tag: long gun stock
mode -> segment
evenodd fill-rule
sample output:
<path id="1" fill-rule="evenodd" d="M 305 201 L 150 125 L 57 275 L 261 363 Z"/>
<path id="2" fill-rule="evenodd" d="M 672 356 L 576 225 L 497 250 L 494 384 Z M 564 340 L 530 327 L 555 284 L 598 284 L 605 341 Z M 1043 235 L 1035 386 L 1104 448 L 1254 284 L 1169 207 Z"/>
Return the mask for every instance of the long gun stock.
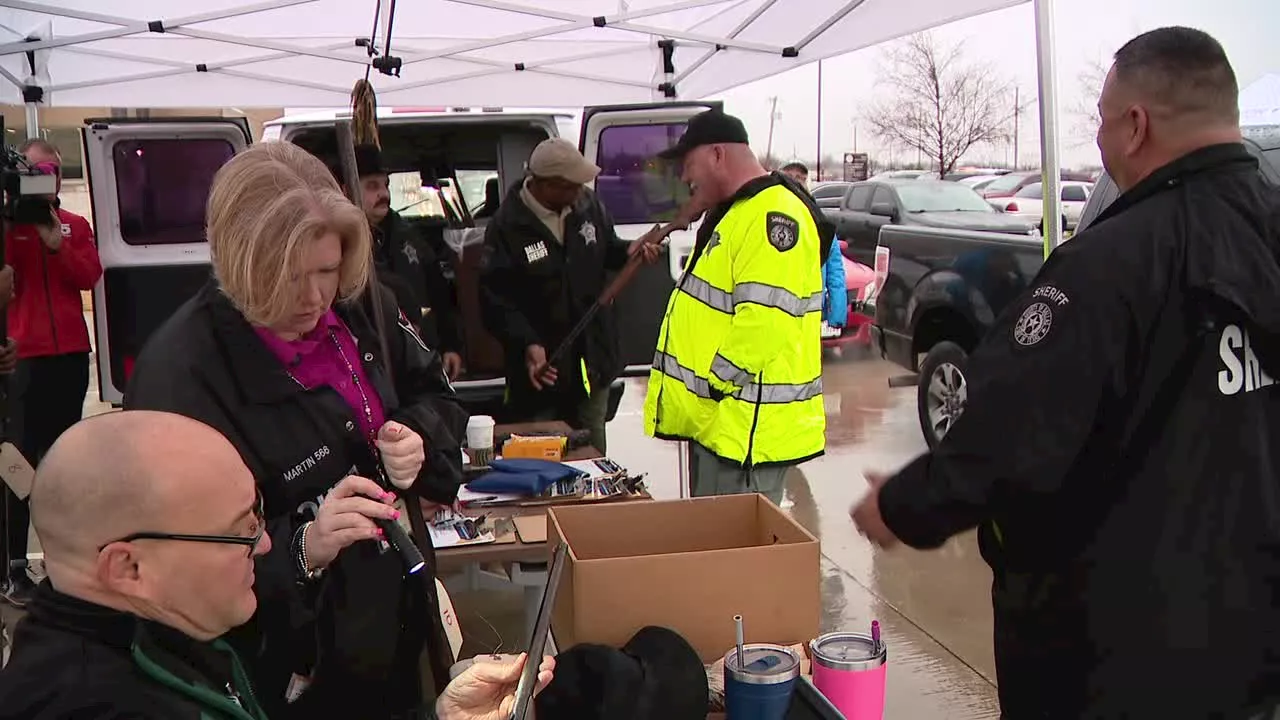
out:
<path id="1" fill-rule="evenodd" d="M 634 277 L 643 263 L 643 252 L 637 248 L 623 267 L 562 341 L 548 359 L 547 366 L 554 367 L 569 351 L 600 309 L 611 304 Z M 661 244 L 674 232 L 688 227 L 701 216 L 703 211 L 690 203 L 680 208 L 675 219 L 665 225 L 656 225 L 634 242 L 639 246 L 646 244 Z"/>

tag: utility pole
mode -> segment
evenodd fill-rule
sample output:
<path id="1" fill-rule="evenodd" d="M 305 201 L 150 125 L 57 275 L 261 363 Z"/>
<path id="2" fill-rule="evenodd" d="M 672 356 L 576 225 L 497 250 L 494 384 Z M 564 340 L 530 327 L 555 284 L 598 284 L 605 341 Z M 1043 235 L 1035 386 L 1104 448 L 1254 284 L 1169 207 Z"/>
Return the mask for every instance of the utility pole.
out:
<path id="1" fill-rule="evenodd" d="M 1013 144 L 1013 169 L 1018 171 L 1019 157 L 1019 136 L 1020 114 L 1020 88 L 1015 85 L 1015 110 L 1014 121 Z"/>
<path id="2" fill-rule="evenodd" d="M 766 158 L 772 158 L 772 147 L 775 123 L 778 116 L 777 109 L 778 96 L 773 96 L 769 98 L 771 109 L 766 153 Z"/>

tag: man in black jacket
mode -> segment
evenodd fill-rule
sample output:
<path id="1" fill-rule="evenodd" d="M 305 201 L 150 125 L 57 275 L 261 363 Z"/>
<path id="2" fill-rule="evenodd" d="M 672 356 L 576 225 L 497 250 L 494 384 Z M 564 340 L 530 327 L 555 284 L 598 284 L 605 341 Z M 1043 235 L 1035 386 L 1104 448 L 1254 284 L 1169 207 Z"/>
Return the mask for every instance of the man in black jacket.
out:
<path id="1" fill-rule="evenodd" d="M 593 447 L 606 451 L 605 424 L 610 385 L 623 369 L 617 324 L 610 308 L 602 309 L 554 368 L 547 361 L 605 288 L 607 272 L 620 270 L 633 252 L 642 251 L 648 263 L 658 256 L 657 246 L 642 247 L 619 240 L 608 211 L 586 185 L 594 181 L 600 169 L 585 159 L 573 144 L 559 138 L 543 141 L 534 150 L 528 164 L 529 176 L 510 189 L 485 232 L 487 258 L 479 286 L 484 320 L 490 332 L 504 344 L 509 421 L 558 420 L 589 430 Z"/>
<path id="2" fill-rule="evenodd" d="M 1102 92 L 1098 141 L 1107 170 L 1124 193 L 1088 229 L 1054 251 L 1029 289 L 1002 317 L 968 362 L 969 406 L 939 446 L 889 478 L 868 476 L 873 490 L 852 512 L 861 531 L 879 544 L 932 548 L 977 525 L 981 552 L 993 571 L 994 640 L 1001 703 L 1005 718 L 1273 718 L 1280 693 L 1280 392 L 1273 380 L 1280 371 L 1280 203 L 1240 140 L 1236 79 L 1221 45 L 1199 30 L 1166 27 L 1137 37 L 1119 50 Z"/>
<path id="3" fill-rule="evenodd" d="M 462 353 L 464 348 L 459 314 L 454 287 L 446 277 L 441 260 L 429 242 L 412 228 L 401 215 L 390 207 L 389 175 L 383 163 L 380 148 L 362 143 L 354 148 L 362 191 L 362 207 L 373 231 L 375 260 L 379 280 L 393 291 L 401 308 L 420 331 L 425 340 L 440 351 L 444 368 L 450 380 L 457 379 L 463 369 Z"/>
<path id="4" fill-rule="evenodd" d="M 58 440 L 39 468 L 31 496 L 32 519 L 43 546 L 48 580 L 38 587 L 27 618 L 18 625 L 11 662 L 0 673 L 0 720 L 61 720 L 74 717 L 107 720 L 266 720 L 245 668 L 231 647 L 217 638 L 250 618 L 256 608 L 254 560 L 271 549 L 255 481 L 233 446 L 212 428 L 184 416 L 146 411 L 130 411 L 93 417 L 72 427 Z M 496 716 L 501 705 L 509 705 L 518 673 L 515 666 L 480 663 L 449 684 L 434 709 L 440 720 L 478 720 Z M 555 663 L 545 660 L 539 673 L 541 686 L 548 682 Z"/>
<path id="5" fill-rule="evenodd" d="M 257 605 L 253 590 L 255 557 L 270 550 L 254 479 L 229 442 L 211 428 L 184 417 L 151 412 L 123 412 L 95 417 L 77 424 L 62 435 L 41 463 L 30 498 L 33 524 L 41 540 L 48 579 L 37 590 L 26 617 L 17 627 L 11 661 L 0 674 L 0 717 L 29 720 L 76 717 L 265 720 L 238 657 L 218 637 L 250 619 Z"/>

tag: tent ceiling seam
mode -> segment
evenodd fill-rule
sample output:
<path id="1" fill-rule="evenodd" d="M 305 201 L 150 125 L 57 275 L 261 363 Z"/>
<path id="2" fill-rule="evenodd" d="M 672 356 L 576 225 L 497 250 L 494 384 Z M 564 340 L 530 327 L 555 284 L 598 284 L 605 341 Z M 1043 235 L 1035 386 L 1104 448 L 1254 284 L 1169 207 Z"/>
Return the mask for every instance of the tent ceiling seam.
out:
<path id="1" fill-rule="evenodd" d="M 729 38 L 734 39 L 743 32 L 773 6 L 777 0 L 766 0 L 728 34 Z M 705 53 L 686 70 L 678 75 L 673 81 L 677 85 L 689 76 L 724 48 L 718 46 Z"/>

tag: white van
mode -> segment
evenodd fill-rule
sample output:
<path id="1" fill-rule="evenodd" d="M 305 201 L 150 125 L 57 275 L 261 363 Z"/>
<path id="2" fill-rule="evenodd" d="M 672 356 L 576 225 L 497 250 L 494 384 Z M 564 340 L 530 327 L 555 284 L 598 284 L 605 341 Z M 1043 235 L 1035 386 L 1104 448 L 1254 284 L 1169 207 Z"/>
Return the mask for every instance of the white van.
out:
<path id="1" fill-rule="evenodd" d="M 500 344 L 484 330 L 478 305 L 477 282 L 482 226 L 510 187 L 522 177 L 529 152 L 544 138 L 569 135 L 578 127 L 582 152 L 602 169 L 595 189 L 615 220 L 620 238 L 635 239 L 657 222 L 671 219 L 689 191 L 666 165 L 653 160 L 657 152 L 679 140 L 689 117 L 719 103 L 673 103 L 585 108 L 580 119 L 567 111 L 467 109 L 379 109 L 379 132 L 386 166 L 392 171 L 393 204 L 434 243 L 454 284 L 463 321 L 467 375 L 455 385 L 471 413 L 494 413 L 501 404 L 504 389 Z M 88 119 L 83 129 L 87 175 L 104 275 L 94 290 L 94 328 L 97 344 L 100 399 L 119 404 L 134 361 L 151 332 L 208 280 L 209 258 L 203 231 L 205 204 L 215 171 L 253 139 L 243 118 Z M 648 373 L 665 304 L 693 244 L 692 231 L 673 234 L 664 262 L 644 268 L 616 303 L 628 376 Z M 340 112 L 282 117 L 265 125 L 262 140 L 290 140 L 326 158 L 336 154 L 334 122 Z M 610 419 L 621 396 L 621 382 L 615 384 Z"/>

